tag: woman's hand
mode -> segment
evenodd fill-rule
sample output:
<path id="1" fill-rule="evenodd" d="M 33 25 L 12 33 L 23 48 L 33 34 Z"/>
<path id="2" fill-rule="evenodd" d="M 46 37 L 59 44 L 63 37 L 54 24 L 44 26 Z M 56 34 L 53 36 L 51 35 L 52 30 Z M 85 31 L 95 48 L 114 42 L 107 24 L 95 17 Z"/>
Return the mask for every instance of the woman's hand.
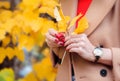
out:
<path id="1" fill-rule="evenodd" d="M 49 29 L 47 33 L 46 34 L 46 41 L 47 45 L 51 48 L 49 49 L 52 49 L 55 53 L 58 52 L 59 47 L 63 46 L 63 42 L 58 39 L 57 35 L 59 34 L 56 30 L 52 29 Z M 64 35 L 64 34 L 63 33 L 63 35 Z"/>
<path id="2" fill-rule="evenodd" d="M 60 46 L 57 44 L 58 39 L 55 37 L 55 33 L 56 35 L 57 33 L 58 32 L 53 29 L 49 29 L 47 33 L 46 34 L 46 41 L 47 45 L 51 48 L 58 47 Z"/>
<path id="3" fill-rule="evenodd" d="M 94 61 L 95 59 L 95 58 L 92 52 L 93 52 L 93 51 L 95 47 L 96 46 L 93 46 L 85 34 L 77 34 L 75 35 L 71 35 L 65 38 L 65 42 L 66 50 L 68 50 L 70 52 L 74 52 L 78 54 L 83 58 L 90 61 Z"/>

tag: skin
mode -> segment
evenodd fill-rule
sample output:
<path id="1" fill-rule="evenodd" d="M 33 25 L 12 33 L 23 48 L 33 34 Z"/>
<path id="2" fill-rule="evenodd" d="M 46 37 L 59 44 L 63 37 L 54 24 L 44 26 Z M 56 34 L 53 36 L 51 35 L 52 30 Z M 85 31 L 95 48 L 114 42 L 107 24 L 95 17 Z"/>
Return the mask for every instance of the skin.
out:
<path id="1" fill-rule="evenodd" d="M 59 55 L 61 55 L 61 56 L 62 59 L 62 55 L 60 54 L 59 54 L 60 52 L 59 53 L 60 49 L 64 48 L 60 45 L 60 44 L 59 40 L 57 43 L 56 40 L 58 40 L 55 36 L 55 34 L 59 33 L 53 29 L 49 29 L 47 33 L 46 34 L 46 40 L 47 44 L 53 52 L 55 52 L 56 55 L 57 53 L 57 56 L 61 57 Z"/>
<path id="2" fill-rule="evenodd" d="M 57 54 L 60 56 L 62 55 L 58 54 L 60 49 L 66 48 L 64 49 L 67 50 L 69 52 L 73 52 L 77 54 L 84 59 L 90 61 L 94 62 L 95 61 L 95 57 L 93 53 L 93 51 L 96 46 L 95 46 L 90 42 L 88 37 L 83 33 L 84 34 L 78 34 L 70 35 L 65 37 L 65 45 L 63 46 L 61 46 L 59 41 L 57 42 L 56 43 L 57 37 L 56 39 L 55 34 L 59 33 L 57 31 L 53 29 L 49 29 L 47 33 L 46 34 L 46 41 L 51 50 L 52 50 Z M 98 61 L 98 63 L 100 63 L 108 65 L 110 65 L 111 67 L 112 63 L 112 54 L 110 49 L 108 48 L 102 48 L 104 54 L 102 56 Z"/>

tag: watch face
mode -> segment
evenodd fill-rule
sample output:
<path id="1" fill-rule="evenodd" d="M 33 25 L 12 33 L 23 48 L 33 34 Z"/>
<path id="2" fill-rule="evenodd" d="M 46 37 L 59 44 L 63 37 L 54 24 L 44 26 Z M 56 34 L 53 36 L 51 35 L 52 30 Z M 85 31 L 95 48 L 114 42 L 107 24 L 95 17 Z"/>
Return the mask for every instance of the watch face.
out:
<path id="1" fill-rule="evenodd" d="M 103 52 L 101 48 L 95 48 L 93 52 L 95 56 L 102 56 Z"/>

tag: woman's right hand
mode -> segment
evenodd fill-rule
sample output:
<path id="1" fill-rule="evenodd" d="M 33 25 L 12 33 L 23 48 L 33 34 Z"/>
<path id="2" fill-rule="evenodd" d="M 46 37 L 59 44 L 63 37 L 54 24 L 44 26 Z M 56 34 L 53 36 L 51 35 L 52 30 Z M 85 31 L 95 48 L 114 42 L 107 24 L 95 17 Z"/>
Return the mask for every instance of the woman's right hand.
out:
<path id="1" fill-rule="evenodd" d="M 47 33 L 46 34 L 46 42 L 47 44 L 50 48 L 51 49 L 55 52 L 58 51 L 59 47 L 62 47 L 63 46 L 63 42 L 59 41 L 59 39 L 55 36 L 59 33 L 57 31 L 53 29 L 49 29 Z"/>

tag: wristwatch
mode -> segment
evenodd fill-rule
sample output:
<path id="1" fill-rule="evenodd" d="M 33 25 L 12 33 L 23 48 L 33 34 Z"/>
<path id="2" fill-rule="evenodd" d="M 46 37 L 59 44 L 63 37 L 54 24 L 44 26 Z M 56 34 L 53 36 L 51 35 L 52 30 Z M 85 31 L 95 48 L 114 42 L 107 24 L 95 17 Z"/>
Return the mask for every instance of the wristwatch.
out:
<path id="1" fill-rule="evenodd" d="M 95 57 L 96 58 L 94 62 L 96 63 L 100 58 L 103 54 L 103 51 L 101 47 L 96 47 L 93 52 L 93 53 Z"/>

